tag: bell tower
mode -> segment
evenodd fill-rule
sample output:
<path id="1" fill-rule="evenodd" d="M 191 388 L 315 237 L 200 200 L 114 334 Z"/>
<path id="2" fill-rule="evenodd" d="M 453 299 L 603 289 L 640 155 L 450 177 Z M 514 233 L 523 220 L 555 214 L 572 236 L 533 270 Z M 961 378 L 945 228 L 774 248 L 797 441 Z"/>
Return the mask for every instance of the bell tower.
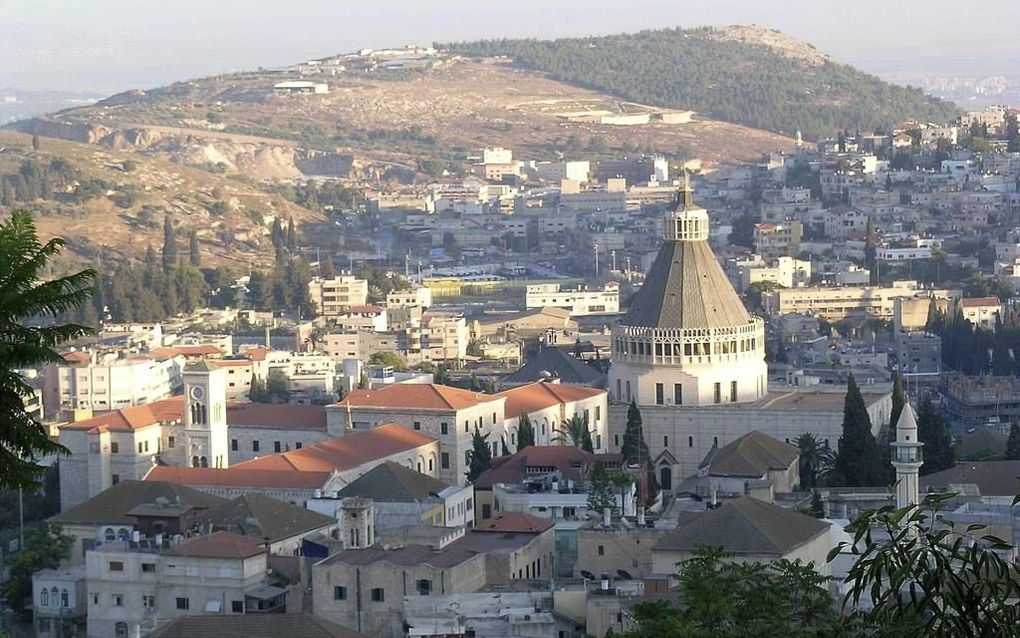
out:
<path id="1" fill-rule="evenodd" d="M 226 416 L 226 370 L 214 368 L 207 362 L 202 361 L 187 367 L 184 371 L 185 408 L 184 413 L 185 464 L 194 467 L 228 467 L 228 442 Z"/>

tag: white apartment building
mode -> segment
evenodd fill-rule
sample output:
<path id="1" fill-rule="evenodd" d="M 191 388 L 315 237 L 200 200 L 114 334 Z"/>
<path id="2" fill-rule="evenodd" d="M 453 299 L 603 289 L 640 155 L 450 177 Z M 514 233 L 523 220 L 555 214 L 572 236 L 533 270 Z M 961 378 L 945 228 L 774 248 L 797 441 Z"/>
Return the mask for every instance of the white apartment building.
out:
<path id="1" fill-rule="evenodd" d="M 805 314 L 821 317 L 827 320 L 838 320 L 851 316 L 865 316 L 893 320 L 896 299 L 905 298 L 955 299 L 959 297 L 959 291 L 918 289 L 916 282 L 906 281 L 887 287 L 824 287 L 816 286 L 777 290 L 763 295 L 763 305 L 771 315 L 784 315 L 792 313 Z"/>
<path id="2" fill-rule="evenodd" d="M 552 161 L 548 162 L 537 162 L 535 165 L 536 172 L 539 178 L 552 182 L 559 182 L 560 180 L 567 179 L 583 183 L 588 181 L 590 169 L 590 162 L 586 161 Z"/>
<path id="3" fill-rule="evenodd" d="M 106 543 L 86 553 L 86 572 L 89 637 L 101 638 L 137 636 L 155 628 L 161 622 L 181 616 L 204 614 L 237 614 L 265 612 L 278 604 L 285 604 L 286 590 L 268 583 L 268 551 L 258 538 L 225 532 L 214 533 L 185 540 L 158 538 L 144 544 L 121 541 Z"/>
<path id="4" fill-rule="evenodd" d="M 784 256 L 775 260 L 767 261 L 758 259 L 745 263 L 740 261 L 736 265 L 737 272 L 736 281 L 738 289 L 742 292 L 747 290 L 752 284 L 770 282 L 789 288 L 806 285 L 811 281 L 811 261 Z"/>
<path id="5" fill-rule="evenodd" d="M 608 282 L 600 289 L 591 290 L 586 288 L 562 290 L 559 284 L 544 284 L 530 285 L 526 287 L 525 306 L 527 310 L 546 307 L 564 308 L 570 311 L 572 316 L 583 316 L 596 314 L 619 313 L 619 285 L 615 282 Z"/>
<path id="6" fill-rule="evenodd" d="M 404 290 L 394 290 L 387 294 L 386 303 L 387 308 L 420 307 L 427 308 L 432 305 L 432 291 L 428 286 L 414 285 L 412 288 Z"/>
<path id="7" fill-rule="evenodd" d="M 1000 301 L 997 297 L 983 297 L 981 298 L 968 298 L 960 299 L 958 306 L 964 318 L 971 322 L 976 328 L 980 328 L 988 330 L 994 330 L 998 319 L 1002 310 L 1002 305 Z"/>
<path id="8" fill-rule="evenodd" d="M 482 164 L 510 164 L 513 160 L 513 156 L 512 149 L 507 149 L 499 147 L 487 147 L 482 150 Z"/>
<path id="9" fill-rule="evenodd" d="M 141 405 L 165 398 L 180 390 L 182 383 L 181 372 L 185 361 L 184 357 L 172 357 L 161 360 L 140 356 L 122 358 L 115 354 L 102 356 L 81 351 L 64 354 L 65 364 L 52 364 L 46 367 L 43 395 L 43 402 L 50 416 L 59 419 L 79 411 L 90 412 L 103 412 Z"/>
<path id="10" fill-rule="evenodd" d="M 334 317 L 353 306 L 363 306 L 367 303 L 368 287 L 367 281 L 350 274 L 344 274 L 330 279 L 314 278 L 308 284 L 311 302 L 315 306 L 317 315 L 328 317 Z"/>

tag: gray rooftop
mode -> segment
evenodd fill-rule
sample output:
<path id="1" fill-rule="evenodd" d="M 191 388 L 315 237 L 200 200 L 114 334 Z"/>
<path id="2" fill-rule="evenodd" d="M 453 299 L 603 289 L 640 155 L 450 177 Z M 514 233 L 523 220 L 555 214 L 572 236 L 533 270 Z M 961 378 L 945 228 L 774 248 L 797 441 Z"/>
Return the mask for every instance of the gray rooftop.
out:
<path id="1" fill-rule="evenodd" d="M 750 316 L 726 276 L 706 241 L 664 241 L 662 246 L 642 286 L 635 296 L 627 313 L 620 322 L 624 326 L 653 327 L 671 329 L 699 329 L 742 326 L 751 321 Z"/>
<path id="2" fill-rule="evenodd" d="M 210 511 L 205 518 L 206 522 L 211 524 L 217 529 L 260 538 L 267 538 L 274 542 L 324 527 L 336 521 L 332 518 L 290 503 L 255 493 L 250 493 L 235 498 Z"/>
<path id="3" fill-rule="evenodd" d="M 779 557 L 827 532 L 829 525 L 821 520 L 746 496 L 722 505 L 719 509 L 708 511 L 666 535 L 654 546 L 653 551 L 669 551 L 694 552 L 700 547 L 722 547 L 725 551 L 738 555 L 762 555 Z"/>
<path id="4" fill-rule="evenodd" d="M 710 476 L 748 477 L 761 478 L 770 470 L 786 470 L 799 457 L 797 448 L 756 430 L 742 436 L 715 452 L 708 461 Z"/>
<path id="5" fill-rule="evenodd" d="M 368 498 L 376 502 L 405 503 L 419 502 L 437 498 L 437 494 L 450 486 L 444 482 L 391 461 L 388 461 L 379 465 L 352 482 L 339 492 L 340 498 L 355 497 Z"/>
<path id="6" fill-rule="evenodd" d="M 510 385 L 526 384 L 544 379 L 546 373 L 552 374 L 564 383 L 574 385 L 600 387 L 605 384 L 605 375 L 598 370 L 559 348 L 553 347 L 548 347 L 543 349 L 525 365 L 517 371 L 501 380 L 501 384 Z"/>
<path id="7" fill-rule="evenodd" d="M 136 520 L 127 514 L 139 505 L 161 502 L 176 506 L 213 507 L 228 503 L 225 499 L 181 485 L 156 481 L 125 480 L 114 485 L 86 501 L 63 511 L 49 519 L 51 523 L 68 524 L 133 524 Z"/>

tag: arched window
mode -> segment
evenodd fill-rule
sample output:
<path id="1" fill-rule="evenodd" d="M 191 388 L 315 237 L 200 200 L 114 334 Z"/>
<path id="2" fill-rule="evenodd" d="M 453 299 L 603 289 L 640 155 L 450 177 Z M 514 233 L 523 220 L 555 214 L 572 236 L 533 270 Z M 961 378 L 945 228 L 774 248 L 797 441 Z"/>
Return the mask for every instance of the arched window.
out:
<path id="1" fill-rule="evenodd" d="M 49 592 L 44 586 L 40 593 L 40 606 L 49 606 Z"/>
<path id="2" fill-rule="evenodd" d="M 209 466 L 208 465 L 207 457 L 203 456 L 200 459 L 200 466 L 204 468 Z"/>
<path id="3" fill-rule="evenodd" d="M 127 540 L 130 533 L 128 529 L 124 528 L 120 528 L 118 531 L 117 536 L 119 540 Z"/>
<path id="4" fill-rule="evenodd" d="M 199 457 L 197 456 L 193 456 L 192 459 L 192 467 L 199 467 Z"/>
<path id="5" fill-rule="evenodd" d="M 62 589 L 60 596 L 61 608 L 65 608 L 69 607 L 69 595 L 67 589 Z"/>
<path id="6" fill-rule="evenodd" d="M 115 624 L 115 634 L 116 638 L 127 638 L 128 634 L 128 626 L 126 622 L 120 621 Z"/>
<path id="7" fill-rule="evenodd" d="M 105 540 L 108 542 L 115 540 L 116 537 L 115 532 L 112 528 L 106 528 L 104 535 Z"/>

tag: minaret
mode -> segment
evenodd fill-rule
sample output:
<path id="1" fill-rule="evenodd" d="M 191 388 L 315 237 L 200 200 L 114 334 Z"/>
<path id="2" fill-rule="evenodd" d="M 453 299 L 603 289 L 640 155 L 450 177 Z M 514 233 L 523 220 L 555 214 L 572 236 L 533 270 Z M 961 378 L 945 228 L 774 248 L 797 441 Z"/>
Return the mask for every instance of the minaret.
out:
<path id="1" fill-rule="evenodd" d="M 919 470 L 923 461 L 921 449 L 924 444 L 918 441 L 916 415 L 908 400 L 904 405 L 896 425 L 896 440 L 891 443 L 893 450 L 893 457 L 892 464 L 895 468 L 897 477 L 896 490 L 896 503 L 897 509 L 919 504 L 920 499 L 919 490 Z"/>

